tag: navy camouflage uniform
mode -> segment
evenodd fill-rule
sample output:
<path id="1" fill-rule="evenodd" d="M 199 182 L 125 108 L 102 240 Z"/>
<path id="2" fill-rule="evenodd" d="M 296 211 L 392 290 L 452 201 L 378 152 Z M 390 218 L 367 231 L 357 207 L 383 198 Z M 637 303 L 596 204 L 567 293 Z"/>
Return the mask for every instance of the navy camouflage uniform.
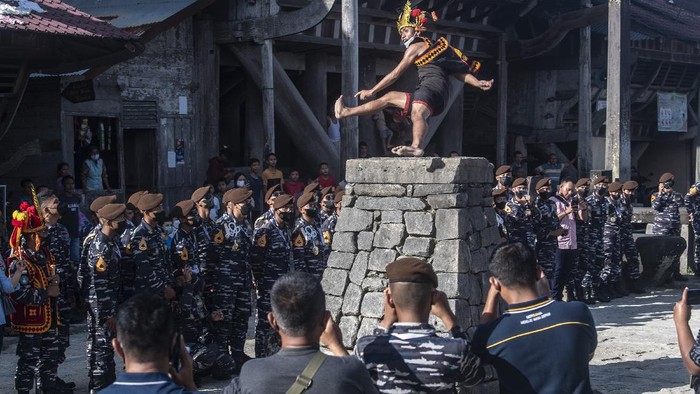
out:
<path id="1" fill-rule="evenodd" d="M 152 227 L 143 220 L 135 230 L 130 243 L 127 248 L 133 255 L 135 269 L 134 292 L 145 291 L 155 294 L 162 294 L 166 286 L 171 286 L 173 281 L 172 272 L 172 264 L 166 252 L 165 243 L 162 238 L 162 231 L 159 225 Z"/>
<path id="2" fill-rule="evenodd" d="M 599 286 L 600 277 L 600 273 L 603 268 L 605 260 L 603 240 L 604 240 L 604 228 L 609 210 L 607 199 L 596 194 L 592 194 L 585 199 L 588 206 L 589 219 L 588 230 L 588 239 L 584 249 L 587 256 L 588 254 L 586 271 L 584 275 L 581 283 L 584 288 L 593 288 Z"/>
<path id="3" fill-rule="evenodd" d="M 71 305 L 70 301 L 74 294 L 73 284 L 75 278 L 73 265 L 70 259 L 70 237 L 68 231 L 65 226 L 60 223 L 52 225 L 47 225 L 47 231 L 49 238 L 49 242 L 48 247 L 55 260 L 55 272 L 59 275 L 60 279 L 59 285 L 60 289 L 60 294 L 57 300 L 57 306 L 59 310 L 59 315 L 64 317 L 65 320 L 61 321 L 58 326 L 59 355 L 58 361 L 59 365 L 65 361 L 65 350 L 70 344 L 70 329 L 69 320 L 72 313 Z"/>
<path id="4" fill-rule="evenodd" d="M 633 234 L 632 220 L 633 216 L 633 208 L 631 199 L 626 198 L 622 193 L 620 203 L 621 219 L 620 232 L 621 251 L 627 262 L 628 266 L 628 275 L 630 279 L 635 280 L 640 278 L 639 264 L 640 265 L 638 252 L 634 241 Z"/>
<path id="5" fill-rule="evenodd" d="M 303 217 L 299 217 L 296 221 L 294 231 L 292 232 L 294 265 L 295 271 L 302 271 L 313 275 L 320 281 L 326 266 L 325 251 L 326 247 L 321 230 L 315 222 L 311 223 L 306 222 Z"/>
<path id="6" fill-rule="evenodd" d="M 15 378 L 15 388 L 18 393 L 28 393 L 34 386 L 35 372 L 37 380 L 37 386 L 50 389 L 56 386 L 59 352 L 59 342 L 57 336 L 57 327 L 60 322 L 60 312 L 56 309 L 57 303 L 56 298 L 48 296 L 46 288 L 37 287 L 36 282 L 46 281 L 53 273 L 53 257 L 47 247 L 43 247 L 37 252 L 23 247 L 24 254 L 23 258 L 27 263 L 27 273 L 21 276 L 18 290 L 12 293 L 11 297 L 17 311 L 26 307 L 41 308 L 48 308 L 48 322 L 40 329 L 30 330 L 36 333 L 25 332 L 13 316 L 12 327 L 20 333 L 16 351 L 18 357 Z M 15 274 L 17 257 L 13 257 L 10 261 L 10 276 Z"/>
<path id="7" fill-rule="evenodd" d="M 534 250 L 536 239 L 534 227 L 534 223 L 536 212 L 530 205 L 522 205 L 513 198 L 508 201 L 504 210 L 506 214 L 505 218 L 505 224 L 509 242 L 514 243 L 519 242 L 527 245 Z"/>
<path id="8" fill-rule="evenodd" d="M 540 213 L 535 217 L 536 235 L 536 253 L 538 263 L 549 280 L 552 280 L 554 275 L 554 262 L 558 246 L 557 237 L 549 235 L 552 231 L 559 229 L 560 227 L 555 204 L 548 199 L 544 200 L 538 196 L 536 200 L 536 205 Z"/>
<path id="9" fill-rule="evenodd" d="M 337 223 L 338 217 L 337 213 L 335 212 L 327 218 L 323 223 L 321 227 L 325 249 L 324 251 L 325 255 L 326 261 L 330 255 L 333 237 L 335 233 L 335 228 Z"/>
<path id="10" fill-rule="evenodd" d="M 260 217 L 255 220 L 253 228 L 256 231 L 262 227 L 268 222 L 271 220 L 274 220 L 274 213 L 273 209 L 269 209 L 263 213 Z"/>
<path id="11" fill-rule="evenodd" d="M 622 215 L 619 201 L 616 201 L 610 197 L 606 197 L 607 203 L 607 209 L 603 232 L 603 244 L 604 266 L 600 273 L 600 279 L 602 284 L 615 284 L 621 279 L 621 260 L 622 256 L 621 249 L 621 229 Z"/>
<path id="12" fill-rule="evenodd" d="M 684 203 L 690 215 L 692 215 L 692 222 L 691 222 L 694 234 L 694 242 L 695 248 L 694 261 L 694 265 L 693 269 L 696 275 L 700 275 L 700 184 L 694 184 L 685 196 Z"/>
<path id="13" fill-rule="evenodd" d="M 101 224 L 98 222 L 90 231 L 83 240 L 82 245 L 79 266 L 78 265 L 77 277 L 81 299 L 87 303 L 88 293 L 88 282 L 85 278 L 88 276 L 88 270 L 87 261 L 89 245 L 101 230 Z"/>
<path id="14" fill-rule="evenodd" d="M 571 268 L 569 281 L 568 285 L 573 287 L 575 289 L 582 286 L 583 279 L 586 273 L 589 262 L 591 259 L 591 250 L 589 246 L 590 241 L 589 232 L 589 217 L 585 214 L 586 220 L 581 220 L 577 214 L 576 216 L 576 233 L 577 245 L 579 245 L 579 250 L 578 257 L 575 264 Z M 584 198 L 579 196 L 580 199 Z"/>
<path id="15" fill-rule="evenodd" d="M 134 284 L 136 275 L 136 271 L 133 256 L 133 252 L 129 246 L 131 245 L 137 226 L 130 221 L 126 221 L 126 230 L 121 234 L 119 242 L 122 250 L 120 264 L 121 283 L 120 290 L 121 294 L 120 297 L 123 301 L 129 299 L 134 293 Z"/>
<path id="16" fill-rule="evenodd" d="M 258 358 L 265 354 L 264 338 L 271 328 L 267 318 L 267 313 L 271 311 L 270 298 L 270 292 L 275 281 L 281 276 L 287 273 L 292 269 L 294 264 L 291 237 L 291 232 L 289 226 L 280 227 L 276 219 L 273 219 L 254 232 L 254 240 L 251 252 L 251 264 L 258 291 L 257 311 L 258 317 L 256 332 L 255 353 Z"/>
<path id="17" fill-rule="evenodd" d="M 110 240 L 100 231 L 92 240 L 88 246 L 88 256 L 87 260 L 89 291 L 89 312 L 88 321 L 89 331 L 87 347 L 87 354 L 90 383 L 88 388 L 96 392 L 113 383 L 116 378 L 114 352 L 111 342 L 117 333 L 110 331 L 107 326 L 107 321 L 111 318 L 116 318 L 117 307 L 120 303 L 120 268 L 121 248 L 117 239 Z"/>
<path id="18" fill-rule="evenodd" d="M 679 208 L 684 206 L 684 200 L 682 195 L 675 191 L 669 193 L 661 192 L 663 193 L 654 192 L 651 197 L 652 204 L 652 208 L 657 212 L 653 222 L 652 233 L 658 235 L 680 236 L 681 226 Z"/>
<path id="19" fill-rule="evenodd" d="M 251 310 L 252 278 L 250 274 L 250 256 L 253 238 L 253 231 L 250 224 L 247 220 L 238 221 L 233 215 L 225 213 L 217 220 L 216 224 L 218 231 L 215 237 L 217 260 L 216 264 L 207 267 L 206 277 L 207 285 L 207 304 L 212 311 L 221 311 L 224 316 L 223 321 L 213 322 L 213 329 L 217 342 L 223 346 L 222 351 L 231 354 L 239 365 L 245 360 L 244 348 Z"/>

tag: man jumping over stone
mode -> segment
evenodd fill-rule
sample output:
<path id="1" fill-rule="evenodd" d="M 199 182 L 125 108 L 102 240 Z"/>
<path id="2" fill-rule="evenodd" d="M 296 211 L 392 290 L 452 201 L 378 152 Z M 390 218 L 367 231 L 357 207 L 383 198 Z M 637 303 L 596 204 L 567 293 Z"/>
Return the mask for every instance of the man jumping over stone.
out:
<path id="1" fill-rule="evenodd" d="M 425 25 L 427 23 L 426 12 L 419 9 L 411 9 L 410 0 L 407 1 L 398 19 L 397 26 L 403 44 L 406 48 L 403 58 L 396 67 L 371 89 L 359 91 L 354 95 L 362 100 L 372 98 L 376 93 L 390 86 L 413 64 L 418 68 L 419 85 L 414 93 L 391 91 L 379 98 L 356 107 L 345 107 L 342 95 L 335 102 L 335 115 L 338 120 L 348 116 L 366 115 L 380 111 L 389 106 L 402 109 L 404 116 L 410 116 L 412 123 L 412 146 L 398 146 L 392 149 L 393 153 L 402 156 L 422 156 L 424 152 L 422 148 L 427 128 L 427 117 L 440 114 L 444 109 L 449 90 L 448 77 L 451 76 L 486 92 L 492 87 L 493 81 L 479 80 L 473 75 L 480 69 L 480 63 L 470 59 L 459 50 L 450 46 L 446 39 L 441 36 L 436 42 L 419 35 L 426 30 Z M 433 20 L 438 20 L 434 12 L 430 14 Z"/>

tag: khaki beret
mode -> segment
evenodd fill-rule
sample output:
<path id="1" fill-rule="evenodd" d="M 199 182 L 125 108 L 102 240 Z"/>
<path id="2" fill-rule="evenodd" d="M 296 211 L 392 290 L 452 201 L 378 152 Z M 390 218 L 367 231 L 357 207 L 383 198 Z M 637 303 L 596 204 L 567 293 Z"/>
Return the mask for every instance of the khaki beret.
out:
<path id="1" fill-rule="evenodd" d="M 323 188 L 321 191 L 321 195 L 322 197 L 330 193 L 334 193 L 335 191 L 335 187 L 331 186 L 330 186 Z"/>
<path id="2" fill-rule="evenodd" d="M 403 282 L 416 283 L 431 283 L 435 289 L 438 285 L 438 280 L 435 272 L 432 266 L 422 259 L 416 258 L 401 258 L 391 263 L 386 266 L 386 273 L 390 283 L 399 283 Z"/>
<path id="3" fill-rule="evenodd" d="M 197 189 L 193 192 L 190 199 L 196 203 L 206 197 L 206 195 L 210 193 L 210 187 L 208 186 L 204 186 Z"/>
<path id="4" fill-rule="evenodd" d="M 497 189 L 493 189 L 491 194 L 493 198 L 494 197 L 501 197 L 501 196 L 505 197 L 507 196 L 506 191 L 507 193 L 507 189 L 505 188 L 495 188 Z"/>
<path id="5" fill-rule="evenodd" d="M 102 196 L 95 198 L 91 204 L 90 209 L 93 213 L 97 213 L 101 208 L 108 204 L 110 204 L 115 203 L 117 199 L 116 195 L 105 195 L 107 196 Z"/>
<path id="6" fill-rule="evenodd" d="M 575 185 L 576 188 L 590 185 L 591 179 L 589 178 L 582 178 L 578 180 Z"/>
<path id="7" fill-rule="evenodd" d="M 316 192 L 320 185 L 318 182 L 312 182 L 304 188 L 303 193 Z"/>
<path id="8" fill-rule="evenodd" d="M 159 207 L 163 200 L 163 195 L 159 193 L 147 193 L 140 198 L 138 202 L 137 208 L 142 211 L 146 211 L 155 209 Z M 162 208 L 157 211 L 161 212 Z"/>
<path id="9" fill-rule="evenodd" d="M 281 192 L 279 183 L 275 185 L 271 186 L 267 191 L 265 195 L 265 202 L 266 202 L 272 197 L 273 193 L 278 192 L 282 193 Z"/>
<path id="10" fill-rule="evenodd" d="M 608 180 L 606 176 L 601 176 L 596 178 L 591 182 L 594 182 L 594 184 L 605 183 L 607 184 L 608 182 Z"/>
<path id="11" fill-rule="evenodd" d="M 498 167 L 495 173 L 496 177 L 497 176 L 510 172 L 511 172 L 511 166 L 507 165 L 503 165 L 499 167 Z"/>
<path id="12" fill-rule="evenodd" d="M 639 185 L 638 182 L 631 180 L 626 182 L 623 185 L 623 190 L 632 190 L 637 189 Z"/>
<path id="13" fill-rule="evenodd" d="M 273 204 L 273 209 L 278 209 L 286 206 L 290 204 L 292 204 L 293 200 L 292 196 L 286 194 L 282 194 L 276 198 Z"/>
<path id="14" fill-rule="evenodd" d="M 334 204 L 341 202 L 344 195 L 345 194 L 344 191 L 340 190 L 341 191 L 336 192 L 334 200 Z"/>
<path id="15" fill-rule="evenodd" d="M 551 179 L 549 178 L 543 178 L 537 182 L 536 186 L 536 190 L 537 190 L 545 186 L 551 186 Z"/>
<path id="16" fill-rule="evenodd" d="M 227 191 L 223 196 L 222 202 L 225 206 L 229 202 L 236 204 L 240 203 L 245 201 L 252 196 L 252 192 L 246 188 L 235 188 Z"/>
<path id="17" fill-rule="evenodd" d="M 125 220 L 123 214 L 127 207 L 123 204 L 115 204 L 111 203 L 105 205 L 99 209 L 97 213 L 98 217 L 106 220 L 115 221 L 121 221 Z"/>
<path id="18" fill-rule="evenodd" d="M 297 201 L 297 207 L 300 209 L 311 202 L 313 202 L 315 197 L 314 193 L 308 192 L 310 193 L 305 193 L 301 195 Z"/>
<path id="19" fill-rule="evenodd" d="M 135 209 L 137 205 L 139 200 L 143 195 L 149 193 L 146 191 L 137 191 L 131 195 L 127 201 L 127 209 Z"/>
<path id="20" fill-rule="evenodd" d="M 527 179 L 523 178 L 518 178 L 514 180 L 511 186 L 513 188 L 520 186 L 527 186 Z"/>
<path id="21" fill-rule="evenodd" d="M 171 209 L 170 216 L 174 218 L 185 218 L 192 210 L 195 206 L 194 201 L 190 200 L 184 200 L 179 202 Z"/>
<path id="22" fill-rule="evenodd" d="M 673 180 L 674 179 L 674 175 L 672 173 L 668 172 L 663 174 L 662 174 L 660 178 L 659 179 L 659 183 L 662 183 Z"/>
<path id="23" fill-rule="evenodd" d="M 609 192 L 619 192 L 622 188 L 623 184 L 619 182 L 616 181 L 609 184 L 608 189 Z"/>

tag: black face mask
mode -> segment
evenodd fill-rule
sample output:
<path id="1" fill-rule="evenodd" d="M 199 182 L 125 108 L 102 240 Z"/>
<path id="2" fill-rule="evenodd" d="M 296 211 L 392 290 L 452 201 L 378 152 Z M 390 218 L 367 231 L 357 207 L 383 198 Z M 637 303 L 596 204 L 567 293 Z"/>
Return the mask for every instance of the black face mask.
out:
<path id="1" fill-rule="evenodd" d="M 600 187 L 596 189 L 597 194 L 601 196 L 604 196 L 606 193 L 608 188 Z"/>
<path id="2" fill-rule="evenodd" d="M 161 225 L 165 222 L 167 218 L 165 213 L 166 212 L 163 211 L 155 213 L 155 219 L 158 224 Z"/>
<path id="3" fill-rule="evenodd" d="M 579 191 L 579 195 L 585 198 L 586 197 L 588 196 L 590 191 L 588 190 L 590 189 L 586 188 L 581 191 Z"/>
<path id="4" fill-rule="evenodd" d="M 245 216 L 249 215 L 252 209 L 251 205 L 249 204 L 244 204 L 240 209 L 241 213 Z"/>
<path id="5" fill-rule="evenodd" d="M 505 201 L 500 201 L 502 202 L 497 202 L 495 205 L 497 209 L 502 210 L 505 208 L 507 202 Z"/>
<path id="6" fill-rule="evenodd" d="M 307 208 L 305 211 L 308 216 L 312 218 L 316 218 L 318 215 L 318 210 L 315 208 Z"/>
<path id="7" fill-rule="evenodd" d="M 124 233 L 125 230 L 126 232 L 127 226 L 127 222 L 125 221 L 120 221 L 117 226 L 116 233 L 119 235 Z"/>
<path id="8" fill-rule="evenodd" d="M 547 191 L 542 191 L 544 192 L 539 192 L 538 195 L 540 199 L 544 200 L 548 199 L 551 195 L 551 192 Z"/>
<path id="9" fill-rule="evenodd" d="M 527 191 L 525 190 L 518 190 L 514 193 L 517 198 L 522 198 L 527 195 Z"/>
<path id="10" fill-rule="evenodd" d="M 325 208 L 329 209 L 333 209 L 334 208 L 334 204 L 332 200 L 325 200 L 323 203 Z"/>
<path id="11" fill-rule="evenodd" d="M 504 176 L 506 177 L 502 177 L 499 182 L 500 184 L 507 187 L 511 184 L 512 180 L 513 179 L 509 176 Z"/>
<path id="12" fill-rule="evenodd" d="M 664 182 L 663 187 L 666 189 L 671 189 L 673 187 L 674 183 L 673 181 L 666 181 L 668 182 Z"/>
<path id="13" fill-rule="evenodd" d="M 288 224 L 292 223 L 294 219 L 294 215 L 293 212 L 281 212 L 280 215 L 281 220 Z"/>
<path id="14" fill-rule="evenodd" d="M 202 223 L 202 219 L 196 211 L 192 213 L 192 226 L 195 227 L 199 227 Z"/>

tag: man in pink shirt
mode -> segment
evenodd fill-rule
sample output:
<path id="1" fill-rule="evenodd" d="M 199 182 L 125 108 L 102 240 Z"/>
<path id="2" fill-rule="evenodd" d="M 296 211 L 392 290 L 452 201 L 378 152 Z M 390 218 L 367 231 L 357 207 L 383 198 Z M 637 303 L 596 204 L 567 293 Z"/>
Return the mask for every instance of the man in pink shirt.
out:
<path id="1" fill-rule="evenodd" d="M 550 296 L 554 299 L 561 300 L 564 287 L 568 281 L 569 273 L 576 261 L 578 256 L 576 233 L 576 215 L 583 221 L 583 208 L 572 204 L 571 199 L 575 188 L 572 179 L 566 179 L 559 184 L 558 193 L 549 199 L 555 203 L 556 208 L 556 212 L 560 222 L 560 226 L 565 230 L 564 234 L 557 237 L 558 248 L 555 259 L 554 275 L 552 279 Z"/>

